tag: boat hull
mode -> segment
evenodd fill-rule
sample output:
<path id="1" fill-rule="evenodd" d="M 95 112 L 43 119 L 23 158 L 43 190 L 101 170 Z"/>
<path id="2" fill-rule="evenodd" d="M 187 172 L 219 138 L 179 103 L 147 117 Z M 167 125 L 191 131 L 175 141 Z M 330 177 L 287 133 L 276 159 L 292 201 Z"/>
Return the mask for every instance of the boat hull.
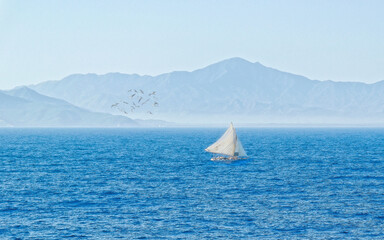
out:
<path id="1" fill-rule="evenodd" d="M 217 156 L 219 157 L 213 157 L 212 156 L 211 161 L 226 162 L 230 162 L 240 160 L 244 160 L 249 158 L 247 157 L 241 157 L 237 156 L 229 157 Z"/>

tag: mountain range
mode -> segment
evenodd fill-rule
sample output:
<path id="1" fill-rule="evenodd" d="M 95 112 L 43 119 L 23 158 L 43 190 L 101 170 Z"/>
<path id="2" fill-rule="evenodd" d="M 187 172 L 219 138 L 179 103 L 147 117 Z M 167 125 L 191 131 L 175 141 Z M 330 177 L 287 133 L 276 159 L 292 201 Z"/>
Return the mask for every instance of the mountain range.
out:
<path id="1" fill-rule="evenodd" d="M 181 123 L 194 123 L 201 124 L 234 122 L 243 123 L 257 123 L 326 124 L 382 124 L 384 119 L 384 81 L 371 84 L 355 82 L 340 82 L 311 80 L 305 77 L 281 71 L 239 58 L 231 58 L 191 72 L 179 71 L 153 76 L 133 74 L 109 73 L 104 75 L 90 74 L 75 74 L 58 81 L 46 81 L 29 87 L 40 94 L 63 100 L 70 104 L 88 111 L 110 114 L 123 114 L 111 105 L 120 102 L 131 102 L 132 90 L 142 91 L 146 94 L 155 92 L 159 103 L 158 107 L 152 107 L 153 115 L 148 115 L 148 111 L 136 110 L 132 112 L 127 111 L 127 116 L 131 118 L 156 119 Z"/>
<path id="2" fill-rule="evenodd" d="M 111 73 L 102 75 L 92 74 L 75 74 L 58 81 L 49 81 L 29 86 L 23 86 L 7 91 L 0 91 L 0 127 L 100 127 L 173 126 L 172 122 L 184 124 L 209 124 L 235 122 L 239 124 L 343 124 L 384 125 L 384 81 L 371 84 L 352 82 L 319 81 L 267 67 L 259 63 L 253 63 L 240 58 L 231 58 L 191 72 L 179 71 L 153 76 L 133 74 Z M 140 94 L 139 104 L 137 101 Z"/>
<path id="3" fill-rule="evenodd" d="M 126 127 L 137 126 L 138 124 L 133 120 L 123 116 L 115 116 L 110 114 L 93 112 L 73 105 L 63 100 L 58 99 L 42 95 L 27 87 L 19 87 L 9 91 L 0 91 L 0 127 Z"/>

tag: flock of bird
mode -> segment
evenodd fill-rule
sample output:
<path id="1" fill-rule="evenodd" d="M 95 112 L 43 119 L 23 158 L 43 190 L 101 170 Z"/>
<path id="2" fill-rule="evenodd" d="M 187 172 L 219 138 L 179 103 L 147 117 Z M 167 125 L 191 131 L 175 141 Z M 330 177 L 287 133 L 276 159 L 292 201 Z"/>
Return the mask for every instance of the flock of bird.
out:
<path id="1" fill-rule="evenodd" d="M 157 102 L 156 91 L 154 91 L 148 94 L 145 94 L 143 90 L 130 89 L 128 92 L 129 96 L 129 100 L 127 100 L 115 103 L 111 105 L 111 108 L 115 108 L 122 112 L 128 115 L 128 111 L 133 112 L 141 108 L 144 109 L 145 106 L 147 113 L 152 115 L 153 113 L 152 107 L 158 107 L 159 103 Z"/>

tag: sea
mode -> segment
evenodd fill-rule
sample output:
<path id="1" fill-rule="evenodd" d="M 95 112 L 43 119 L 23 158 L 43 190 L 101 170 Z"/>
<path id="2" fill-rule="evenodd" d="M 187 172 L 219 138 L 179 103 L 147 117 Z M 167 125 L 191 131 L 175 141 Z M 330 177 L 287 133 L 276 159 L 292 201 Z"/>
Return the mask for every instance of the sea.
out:
<path id="1" fill-rule="evenodd" d="M 248 160 L 224 163 L 210 161 L 211 155 L 203 150 L 218 139 L 226 128 L 163 128 L 141 129 L 40 129 L 2 128 L 0 132 L 0 239 L 384 239 L 384 128 L 238 128 L 237 132 L 248 155 Z"/>

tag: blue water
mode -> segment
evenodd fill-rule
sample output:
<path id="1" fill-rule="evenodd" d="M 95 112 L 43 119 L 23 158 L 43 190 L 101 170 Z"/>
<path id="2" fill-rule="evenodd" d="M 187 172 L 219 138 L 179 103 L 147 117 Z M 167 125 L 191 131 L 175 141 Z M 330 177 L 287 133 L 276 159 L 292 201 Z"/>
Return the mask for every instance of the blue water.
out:
<path id="1" fill-rule="evenodd" d="M 230 164 L 210 162 L 210 155 L 202 150 L 217 139 L 226 129 L 6 129 L 0 129 L 0 239 L 234 239 L 384 239 L 384 129 L 238 129 L 238 134 L 251 159 Z"/>

